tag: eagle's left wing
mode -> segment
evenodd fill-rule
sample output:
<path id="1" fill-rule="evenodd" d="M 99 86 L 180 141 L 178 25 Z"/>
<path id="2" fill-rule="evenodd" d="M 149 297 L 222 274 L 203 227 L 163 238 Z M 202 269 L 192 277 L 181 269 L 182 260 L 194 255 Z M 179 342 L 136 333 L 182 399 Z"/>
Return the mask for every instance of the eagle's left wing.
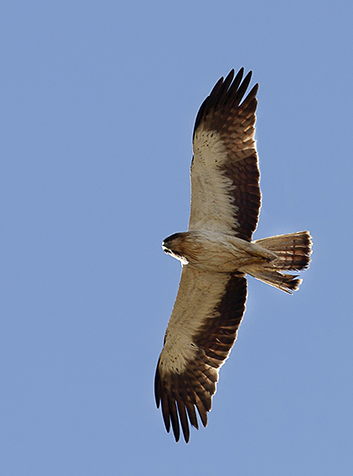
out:
<path id="1" fill-rule="evenodd" d="M 178 294 L 165 336 L 164 346 L 158 363 L 155 380 L 155 394 L 158 408 L 161 402 L 164 422 L 169 433 L 171 423 L 176 441 L 179 441 L 180 431 L 179 420 L 184 434 L 185 442 L 189 440 L 189 422 L 198 429 L 195 407 L 197 409 L 203 425 L 207 426 L 207 413 L 211 408 L 212 397 L 215 392 L 219 369 L 227 357 L 234 343 L 244 311 L 247 292 L 247 281 L 243 274 L 210 273 L 198 270 L 189 265 L 183 267 Z"/>
<path id="2" fill-rule="evenodd" d="M 251 72 L 243 79 L 243 67 L 234 78 L 234 69 L 225 79 L 221 78 L 200 107 L 195 123 L 193 142 L 194 155 L 191 167 L 191 204 L 189 230 L 202 230 L 218 231 L 234 235 L 245 240 L 250 241 L 257 224 L 260 205 L 259 170 L 255 139 L 255 128 L 257 100 L 256 96 L 258 85 L 254 86 L 247 96 L 243 99 L 251 79 Z"/>

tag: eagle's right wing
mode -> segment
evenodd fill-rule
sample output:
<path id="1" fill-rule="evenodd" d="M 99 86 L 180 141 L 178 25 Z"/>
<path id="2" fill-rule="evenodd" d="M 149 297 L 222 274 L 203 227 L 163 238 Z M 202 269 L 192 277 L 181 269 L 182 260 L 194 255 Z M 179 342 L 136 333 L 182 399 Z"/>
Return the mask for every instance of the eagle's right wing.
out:
<path id="1" fill-rule="evenodd" d="M 171 421 L 176 442 L 180 434 L 179 419 L 183 431 L 185 442 L 189 441 L 189 428 L 188 419 L 193 426 L 199 428 L 195 411 L 197 407 L 203 425 L 207 426 L 207 413 L 211 408 L 212 397 L 215 392 L 219 369 L 227 357 L 234 343 L 245 308 L 247 289 L 246 278 L 241 274 L 212 273 L 201 271 L 188 265 L 183 267 L 179 290 L 171 317 L 166 332 L 164 346 L 158 363 L 155 380 L 155 393 L 157 406 L 162 405 L 162 412 L 166 428 L 169 433 Z"/>

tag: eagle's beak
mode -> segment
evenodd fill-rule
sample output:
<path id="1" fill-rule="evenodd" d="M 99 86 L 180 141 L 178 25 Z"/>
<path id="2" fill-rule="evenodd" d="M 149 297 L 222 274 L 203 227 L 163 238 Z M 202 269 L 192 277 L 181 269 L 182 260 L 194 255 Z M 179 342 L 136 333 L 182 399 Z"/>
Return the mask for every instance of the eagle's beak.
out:
<path id="1" fill-rule="evenodd" d="M 167 247 L 165 243 L 165 241 L 163 241 L 162 244 L 162 248 L 165 253 L 170 254 L 171 252 Z"/>

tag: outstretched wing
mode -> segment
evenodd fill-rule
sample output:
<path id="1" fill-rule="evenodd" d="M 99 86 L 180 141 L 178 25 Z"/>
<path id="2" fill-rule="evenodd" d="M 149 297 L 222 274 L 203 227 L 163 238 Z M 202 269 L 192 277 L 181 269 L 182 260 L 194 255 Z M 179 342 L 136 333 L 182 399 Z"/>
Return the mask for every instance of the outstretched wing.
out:
<path id="1" fill-rule="evenodd" d="M 196 119 L 194 131 L 193 144 L 194 155 L 191 167 L 191 208 L 189 226 L 189 230 L 198 229 L 221 231 L 235 235 L 240 238 L 250 241 L 257 224 L 260 205 L 259 170 L 255 139 L 255 114 L 257 103 L 256 95 L 259 85 L 254 86 L 245 99 L 241 103 L 251 78 L 251 71 L 243 80 L 243 67 L 233 80 L 234 70 L 229 73 L 225 80 L 221 78 L 201 106 Z"/>
<path id="2" fill-rule="evenodd" d="M 183 267 L 179 290 L 171 317 L 166 332 L 164 346 L 158 362 L 155 380 L 155 395 L 158 408 L 161 402 L 163 418 L 166 428 L 169 433 L 171 423 L 176 441 L 179 441 L 180 431 L 179 420 L 184 434 L 185 442 L 189 441 L 189 422 L 198 429 L 196 407 L 204 427 L 207 425 L 207 413 L 211 408 L 212 397 L 215 392 L 219 369 L 228 356 L 236 338 L 237 332 L 244 312 L 247 292 L 247 281 L 243 274 L 210 273 L 198 270 L 188 265 Z"/>

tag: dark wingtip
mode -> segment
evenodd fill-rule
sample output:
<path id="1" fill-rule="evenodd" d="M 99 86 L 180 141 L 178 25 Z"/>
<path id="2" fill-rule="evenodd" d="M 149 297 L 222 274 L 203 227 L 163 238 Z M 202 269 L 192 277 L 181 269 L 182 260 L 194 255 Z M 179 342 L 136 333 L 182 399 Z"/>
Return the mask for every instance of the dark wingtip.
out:
<path id="1" fill-rule="evenodd" d="M 154 387 L 155 399 L 157 408 L 159 408 L 161 399 L 161 393 L 160 388 L 161 384 L 159 372 L 158 367 L 158 363 L 155 375 Z"/>
<path id="2" fill-rule="evenodd" d="M 233 68 L 225 78 L 221 77 L 217 82 L 211 92 L 202 103 L 196 117 L 193 134 L 194 135 L 201 122 L 205 119 L 210 111 L 215 110 L 219 107 L 223 106 L 232 107 L 240 106 L 239 105 L 243 98 L 251 80 L 252 75 L 252 71 L 249 71 L 243 80 L 244 71 L 244 67 L 240 68 L 235 77 L 235 71 Z M 258 89 L 258 83 L 252 89 L 244 101 L 247 101 L 254 98 Z"/>

